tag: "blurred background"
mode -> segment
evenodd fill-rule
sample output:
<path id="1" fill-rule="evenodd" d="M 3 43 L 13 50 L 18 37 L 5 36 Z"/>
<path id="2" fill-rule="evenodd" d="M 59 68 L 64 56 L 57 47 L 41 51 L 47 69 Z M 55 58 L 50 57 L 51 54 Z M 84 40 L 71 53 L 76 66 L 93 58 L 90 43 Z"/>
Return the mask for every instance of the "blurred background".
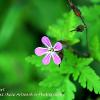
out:
<path id="1" fill-rule="evenodd" d="M 34 54 L 34 50 L 37 46 L 41 45 L 40 42 L 41 37 L 47 32 L 49 26 L 56 23 L 57 20 L 62 17 L 63 14 L 69 12 L 70 8 L 67 1 L 65 0 L 0 0 L 0 88 L 4 88 L 7 89 L 3 92 L 13 93 L 20 92 L 30 92 L 34 93 L 37 89 L 38 92 L 38 83 L 41 78 L 41 76 L 40 72 L 36 69 L 35 69 L 33 65 L 29 64 L 25 61 L 25 58 Z M 77 91 L 75 100 L 100 100 L 100 96 L 90 92 L 86 89 L 82 89 L 78 83 L 77 85 L 78 91 Z M 91 8 L 96 5 L 100 7 L 100 1 L 98 0 L 73 0 L 74 3 L 81 8 L 83 6 Z M 98 32 L 98 34 L 100 34 L 100 15 L 99 10 L 95 8 L 97 12 L 92 12 L 91 10 L 91 19 L 93 19 L 93 22 L 90 19 L 90 24 L 93 28 L 93 23 L 94 23 L 98 22 L 99 24 L 96 24 L 96 25 L 95 29 L 90 31 Z M 100 76 L 100 64 L 98 58 L 99 60 L 98 54 L 96 55 L 97 61 L 94 65 L 99 66 L 95 68 L 95 66 L 93 67 Z M 45 99 L 40 99 L 33 97 L 24 97 L 25 100 L 43 100 Z M 11 97 L 6 97 L 0 97 L 0 100 L 12 100 Z M 22 100 L 24 98 L 23 97 L 12 97 L 13 99 L 14 100 Z M 98 15 L 98 19 L 97 21 L 97 17 L 93 17 Z M 91 40 L 92 42 L 92 37 Z"/>

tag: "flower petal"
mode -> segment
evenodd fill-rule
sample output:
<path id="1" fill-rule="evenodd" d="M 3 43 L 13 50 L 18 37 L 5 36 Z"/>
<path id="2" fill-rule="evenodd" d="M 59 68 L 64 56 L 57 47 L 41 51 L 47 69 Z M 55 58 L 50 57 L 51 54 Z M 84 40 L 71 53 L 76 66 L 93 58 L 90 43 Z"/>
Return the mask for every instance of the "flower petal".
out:
<path id="1" fill-rule="evenodd" d="M 53 60 L 55 64 L 59 65 L 61 63 L 61 59 L 57 54 L 55 51 L 52 55 Z"/>
<path id="2" fill-rule="evenodd" d="M 38 47 L 35 49 L 35 53 L 37 56 L 41 56 L 47 53 L 48 51 L 48 49 L 46 48 Z"/>
<path id="3" fill-rule="evenodd" d="M 60 51 L 62 48 L 62 44 L 59 42 L 58 42 L 54 45 L 53 49 L 54 47 L 54 51 Z"/>
<path id="4" fill-rule="evenodd" d="M 44 45 L 48 47 L 52 47 L 51 43 L 48 37 L 44 36 L 43 36 L 41 40 Z"/>
<path id="5" fill-rule="evenodd" d="M 44 65 L 45 64 L 46 65 L 50 63 L 51 55 L 49 52 L 43 59 L 42 61 Z"/>

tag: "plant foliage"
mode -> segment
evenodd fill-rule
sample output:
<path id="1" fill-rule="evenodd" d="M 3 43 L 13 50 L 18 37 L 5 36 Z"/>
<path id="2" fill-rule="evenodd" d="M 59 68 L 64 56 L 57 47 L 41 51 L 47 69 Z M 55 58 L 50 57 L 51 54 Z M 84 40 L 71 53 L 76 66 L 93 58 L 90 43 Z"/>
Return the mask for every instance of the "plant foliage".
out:
<path id="1" fill-rule="evenodd" d="M 42 71 L 44 76 L 44 79 L 39 82 L 39 86 L 42 87 L 47 87 L 47 89 L 52 88 L 54 88 L 54 93 L 60 92 L 60 93 L 64 95 L 59 97 L 51 97 L 51 100 L 73 100 L 75 97 L 76 87 L 73 81 L 71 81 L 71 76 L 73 77 L 74 81 L 78 81 L 83 88 L 87 88 L 89 91 L 93 91 L 97 94 L 100 94 L 100 78 L 93 69 L 92 70 L 91 64 L 94 60 L 95 57 L 98 61 L 100 56 L 98 55 L 96 55 L 100 53 L 99 47 L 100 49 L 100 44 L 98 35 L 99 35 L 98 29 L 95 29 L 98 24 L 98 20 L 95 24 L 95 26 L 89 25 L 89 21 L 92 22 L 94 22 L 94 20 L 90 13 L 95 12 L 97 11 L 98 13 L 96 13 L 95 18 L 98 18 L 99 14 L 100 15 L 99 11 L 98 11 L 100 7 L 99 6 L 95 6 L 90 8 L 89 7 L 89 11 L 87 7 L 82 7 L 81 10 L 83 11 L 83 15 L 85 15 L 87 23 L 89 26 L 88 28 L 90 33 L 89 36 L 89 42 L 90 46 L 89 48 L 91 53 L 92 53 L 90 57 L 86 57 L 82 56 L 80 57 L 72 51 L 68 49 L 64 49 L 63 51 L 64 53 L 64 57 L 60 66 L 60 67 L 56 65 L 51 61 L 49 65 L 43 66 L 42 61 L 42 57 L 38 57 L 34 55 L 31 56 L 26 58 L 27 61 L 32 64 L 38 69 Z M 73 33 L 70 32 L 71 30 L 72 29 L 80 23 L 78 18 L 76 18 L 76 17 L 72 11 L 71 11 L 67 13 L 59 20 L 58 20 L 56 24 L 50 26 L 47 32 L 46 31 L 46 35 L 51 36 L 49 37 L 54 38 L 53 41 L 54 43 L 55 39 L 57 41 L 61 40 L 68 41 L 72 45 L 76 44 L 80 42 L 80 38 L 81 36 L 85 37 L 84 32 L 82 33 L 73 32 Z M 91 28 L 89 30 L 89 27 L 93 27 Z M 95 35 L 94 33 L 95 31 Z M 93 44 L 94 42 L 95 44 Z M 95 47 L 93 46 L 95 45 Z"/>

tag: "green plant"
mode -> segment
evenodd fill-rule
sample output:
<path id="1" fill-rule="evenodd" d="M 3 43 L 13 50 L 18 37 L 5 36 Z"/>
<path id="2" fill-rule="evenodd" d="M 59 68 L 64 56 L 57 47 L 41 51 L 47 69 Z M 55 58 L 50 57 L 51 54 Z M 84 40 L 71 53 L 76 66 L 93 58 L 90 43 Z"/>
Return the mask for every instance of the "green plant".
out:
<path id="1" fill-rule="evenodd" d="M 99 42 L 100 40 L 98 36 L 99 34 L 99 32 L 97 28 L 95 29 L 96 26 L 100 23 L 96 22 L 96 23 L 94 22 L 97 17 L 97 19 L 99 19 L 98 16 L 100 16 L 100 12 L 98 11 L 100 8 L 99 6 L 96 6 L 89 8 L 89 11 L 87 7 L 81 7 L 81 9 L 86 19 L 86 21 L 89 26 L 88 28 L 89 30 L 88 32 L 92 34 L 89 34 L 89 51 L 90 55 L 89 57 L 79 56 L 69 49 L 65 49 L 63 50 L 64 56 L 61 64 L 60 67 L 59 67 L 52 62 L 49 65 L 43 66 L 43 63 L 41 63 L 42 57 L 38 57 L 35 55 L 30 56 L 32 57 L 27 57 L 26 60 L 30 63 L 32 64 L 43 73 L 44 79 L 39 82 L 39 86 L 42 87 L 46 88 L 45 91 L 49 91 L 47 90 L 53 88 L 53 93 L 55 93 L 59 92 L 65 96 L 56 96 L 58 97 L 53 96 L 50 100 L 73 100 L 75 97 L 74 93 L 77 91 L 76 87 L 73 81 L 71 81 L 70 77 L 72 76 L 74 80 L 74 81 L 78 81 L 83 88 L 87 88 L 89 91 L 93 91 L 97 94 L 100 94 L 100 78 L 96 73 L 91 67 L 91 62 L 92 64 L 95 60 L 96 58 L 99 62 L 100 60 L 100 54 L 99 56 L 100 50 L 100 44 Z M 83 38 L 82 41 L 86 43 L 85 37 L 85 33 L 72 32 L 72 33 L 70 32 L 72 28 L 79 24 L 80 22 L 78 18 L 76 17 L 72 11 L 66 13 L 62 19 L 58 20 L 59 21 L 55 24 L 50 26 L 46 34 L 47 35 L 52 38 L 53 42 L 55 41 L 64 40 L 62 41 L 67 41 L 69 42 L 71 46 L 75 45 L 78 43 L 80 43 L 80 38 L 84 37 Z M 96 15 L 95 15 L 91 17 L 91 12 L 95 12 L 97 11 Z M 95 26 L 89 25 L 89 22 L 93 22 L 95 23 Z M 93 34 L 94 31 L 97 34 Z M 94 44 L 95 42 L 95 46 L 94 48 Z M 83 44 L 80 45 L 84 46 Z"/>

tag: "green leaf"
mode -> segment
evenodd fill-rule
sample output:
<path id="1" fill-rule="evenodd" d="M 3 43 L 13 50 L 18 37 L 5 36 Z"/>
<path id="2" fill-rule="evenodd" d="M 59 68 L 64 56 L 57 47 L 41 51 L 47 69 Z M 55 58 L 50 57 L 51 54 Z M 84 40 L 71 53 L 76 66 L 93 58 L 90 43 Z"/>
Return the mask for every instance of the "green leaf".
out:
<path id="1" fill-rule="evenodd" d="M 76 87 L 75 86 L 70 80 L 66 79 L 66 81 L 65 86 L 66 84 L 65 88 L 65 92 L 66 98 L 64 99 L 69 100 L 73 100 L 75 97 L 74 92 L 76 92 Z"/>
<path id="2" fill-rule="evenodd" d="M 56 24 L 50 26 L 48 32 L 46 33 L 47 35 L 57 39 L 58 40 L 64 40 L 72 42 L 70 43 L 73 44 L 79 42 L 79 36 L 81 35 L 75 32 L 69 32 L 74 29 L 76 29 L 74 28 L 78 25 L 79 21 L 76 16 L 75 16 L 73 12 L 68 12 L 70 13 L 64 14 L 64 17 L 63 18 L 58 20 Z"/>
<path id="3" fill-rule="evenodd" d="M 85 67 L 85 68 L 81 70 L 81 73 L 79 79 L 79 83 L 80 83 L 82 87 L 86 88 L 86 86 L 88 90 L 89 89 L 91 91 L 95 90 L 94 91 L 97 95 L 99 93 L 100 95 L 100 77 L 96 74 L 94 70 L 88 66 L 89 67 Z"/>
<path id="4" fill-rule="evenodd" d="M 68 100 L 72 100 L 76 97 L 74 97 L 74 92 L 76 92 L 76 88 L 74 84 L 66 77 L 63 77 L 57 74 L 53 75 L 52 74 L 49 76 L 41 82 L 40 83 L 41 86 L 51 88 L 49 87 L 54 88 L 55 88 L 55 92 L 53 93 L 57 94 L 61 94 L 55 97 L 54 96 L 49 100 L 55 100 L 53 99 L 60 100 L 66 100 L 64 99 Z"/>
<path id="5" fill-rule="evenodd" d="M 73 73 L 72 72 L 74 80 L 77 80 L 80 74 L 81 74 L 81 70 L 82 70 L 90 64 L 93 60 L 93 58 L 78 58 L 77 61 L 76 65 L 74 66 Z"/>
<path id="6" fill-rule="evenodd" d="M 64 82 L 62 86 L 61 85 L 60 90 L 64 93 L 63 96 L 64 94 L 64 99 L 62 100 L 73 100 L 75 97 L 76 88 L 74 84 L 66 77 L 64 80 Z"/>
<path id="7" fill-rule="evenodd" d="M 59 87 L 58 87 L 56 91 L 58 92 L 56 93 L 63 94 L 59 96 L 59 95 L 55 97 L 53 97 L 49 100 L 74 100 L 75 96 L 76 88 L 74 84 L 67 78 L 65 78 L 62 85 Z"/>
<path id="8" fill-rule="evenodd" d="M 96 93 L 100 93 L 100 77 L 95 73 L 93 69 L 89 67 L 89 63 L 90 65 L 93 60 L 93 58 L 78 58 L 76 65 L 73 70 L 73 73 L 72 73 L 74 80 L 77 80 L 79 77 L 79 83 L 80 83 L 82 87 L 86 88 L 87 86 L 87 90 L 88 88 L 91 92 L 94 88 L 94 92 Z"/>

